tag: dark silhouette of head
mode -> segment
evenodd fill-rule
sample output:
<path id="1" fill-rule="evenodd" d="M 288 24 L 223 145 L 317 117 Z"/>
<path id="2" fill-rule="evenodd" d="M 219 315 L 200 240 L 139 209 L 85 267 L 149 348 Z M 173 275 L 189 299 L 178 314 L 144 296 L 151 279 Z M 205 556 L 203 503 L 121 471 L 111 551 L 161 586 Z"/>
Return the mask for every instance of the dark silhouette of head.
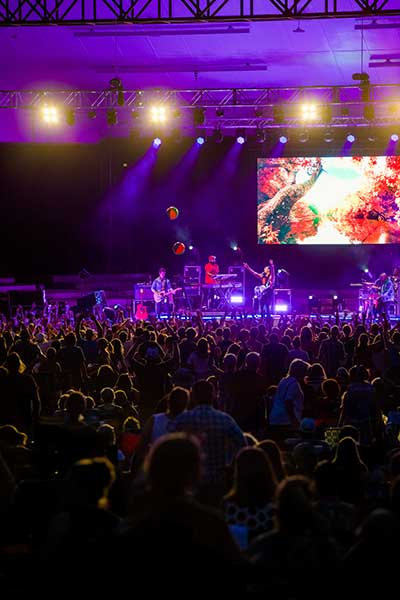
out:
<path id="1" fill-rule="evenodd" d="M 226 498 L 235 495 L 243 505 L 252 506 L 260 506 L 273 501 L 277 485 L 276 477 L 270 461 L 267 455 L 258 447 L 247 447 L 240 450 L 235 458 L 234 467 L 234 480 L 232 489 L 228 494 Z"/>
<path id="2" fill-rule="evenodd" d="M 168 394 L 167 401 L 167 409 L 168 413 L 172 418 L 182 413 L 187 407 L 189 403 L 189 392 L 185 388 L 177 386 Z"/>
<path id="3" fill-rule="evenodd" d="M 147 476 L 148 482 L 152 491 L 163 496 L 170 497 L 183 495 L 186 491 L 194 487 L 198 481 L 200 473 L 200 451 L 198 443 L 195 438 L 182 434 L 171 434 L 160 438 L 153 446 L 146 460 L 144 469 Z"/>
<path id="4" fill-rule="evenodd" d="M 214 400 L 214 389 L 211 383 L 205 380 L 200 380 L 195 382 L 192 388 L 191 396 L 192 404 L 196 406 L 203 404 L 212 405 Z"/>

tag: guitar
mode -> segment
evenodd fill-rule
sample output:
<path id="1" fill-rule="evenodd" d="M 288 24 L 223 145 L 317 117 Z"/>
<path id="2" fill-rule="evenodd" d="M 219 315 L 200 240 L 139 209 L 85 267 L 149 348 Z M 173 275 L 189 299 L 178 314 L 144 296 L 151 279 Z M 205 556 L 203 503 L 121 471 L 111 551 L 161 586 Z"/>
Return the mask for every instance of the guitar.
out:
<path id="1" fill-rule="evenodd" d="M 147 320 L 148 318 L 148 313 L 147 308 L 141 301 L 137 304 L 135 316 L 137 320 Z"/>
<path id="2" fill-rule="evenodd" d="M 171 289 L 167 291 L 159 291 L 161 292 L 155 291 L 153 293 L 153 297 L 155 302 L 158 303 L 162 301 L 166 296 L 173 295 L 177 292 L 182 290 L 182 288 L 178 288 L 174 289 Z"/>

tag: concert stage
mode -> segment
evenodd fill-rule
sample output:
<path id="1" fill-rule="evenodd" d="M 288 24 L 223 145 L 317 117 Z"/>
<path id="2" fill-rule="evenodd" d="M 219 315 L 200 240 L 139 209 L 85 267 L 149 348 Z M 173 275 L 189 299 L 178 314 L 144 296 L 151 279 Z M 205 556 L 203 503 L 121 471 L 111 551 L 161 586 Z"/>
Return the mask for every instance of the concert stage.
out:
<path id="1" fill-rule="evenodd" d="M 46 284 L 18 284 L 12 279 L 0 279 L 0 311 L 4 314 L 15 314 L 16 307 L 20 305 L 29 310 L 33 304 L 40 309 L 46 304 L 59 314 L 64 314 L 70 311 L 79 312 L 85 309 L 109 309 L 108 315 L 113 316 L 110 311 L 123 310 L 125 317 L 134 318 L 140 301 L 145 307 L 150 318 L 154 313 L 154 303 L 150 289 L 150 275 L 146 273 L 128 273 L 124 274 L 94 274 L 85 279 L 69 275 L 56 275 L 47 279 Z M 361 316 L 365 305 L 364 292 L 360 283 L 354 284 L 347 287 L 338 289 L 332 288 L 307 288 L 275 289 L 272 313 L 276 319 L 283 315 L 313 315 L 327 319 L 339 313 L 341 320 L 351 319 L 356 312 Z M 227 319 L 260 315 L 253 307 L 253 287 L 247 283 L 241 304 L 231 303 L 222 309 L 201 311 L 204 319 L 222 318 L 225 314 Z M 193 296 L 189 304 L 184 290 L 176 295 L 176 303 L 175 312 L 183 318 L 191 318 L 202 307 L 193 305 Z M 396 318 L 396 303 L 391 318 Z"/>

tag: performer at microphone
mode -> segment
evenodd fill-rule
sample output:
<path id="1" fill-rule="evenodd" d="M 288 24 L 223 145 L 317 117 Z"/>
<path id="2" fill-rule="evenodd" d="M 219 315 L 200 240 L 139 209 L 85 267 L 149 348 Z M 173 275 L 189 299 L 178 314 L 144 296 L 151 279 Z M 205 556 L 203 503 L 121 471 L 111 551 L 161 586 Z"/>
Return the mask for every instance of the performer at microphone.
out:
<path id="1" fill-rule="evenodd" d="M 219 267 L 216 261 L 216 256 L 210 255 L 208 258 L 208 263 L 204 266 L 205 272 L 205 284 L 207 285 L 216 283 L 216 276 L 219 272 Z M 207 308 L 211 308 L 213 297 L 212 289 L 205 287 L 204 292 L 203 301 Z"/>
<path id="2" fill-rule="evenodd" d="M 389 311 L 390 307 L 394 302 L 394 288 L 392 280 L 386 273 L 382 273 L 377 281 L 379 286 L 380 283 L 380 295 L 378 299 L 378 314 L 386 313 L 389 318 Z"/>
<path id="3" fill-rule="evenodd" d="M 243 264 L 246 270 L 261 281 L 261 285 L 256 286 L 254 289 L 254 296 L 256 300 L 258 300 L 259 309 L 262 317 L 266 316 L 269 319 L 271 315 L 271 308 L 273 297 L 273 289 L 275 285 L 275 267 L 272 259 L 269 259 L 269 263 L 260 274 L 254 270 L 246 263 Z"/>
<path id="4" fill-rule="evenodd" d="M 169 299 L 172 292 L 172 287 L 170 281 L 166 276 L 166 270 L 163 266 L 159 270 L 159 276 L 153 280 L 151 288 L 153 295 L 155 303 L 156 314 L 159 319 L 161 315 L 163 307 L 167 309 L 168 317 L 171 313 L 171 305 Z"/>

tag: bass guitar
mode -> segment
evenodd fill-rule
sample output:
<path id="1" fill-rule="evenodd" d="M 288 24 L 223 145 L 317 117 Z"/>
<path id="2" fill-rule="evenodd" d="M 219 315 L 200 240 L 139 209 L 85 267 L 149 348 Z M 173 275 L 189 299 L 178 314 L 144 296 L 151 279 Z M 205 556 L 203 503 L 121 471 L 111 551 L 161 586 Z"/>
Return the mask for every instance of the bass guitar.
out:
<path id="1" fill-rule="evenodd" d="M 166 296 L 172 295 L 172 296 L 177 292 L 182 290 L 182 288 L 174 288 L 176 289 L 171 289 L 167 291 L 163 290 L 164 291 L 153 291 L 153 297 L 155 302 L 158 303 L 162 301 Z"/>

